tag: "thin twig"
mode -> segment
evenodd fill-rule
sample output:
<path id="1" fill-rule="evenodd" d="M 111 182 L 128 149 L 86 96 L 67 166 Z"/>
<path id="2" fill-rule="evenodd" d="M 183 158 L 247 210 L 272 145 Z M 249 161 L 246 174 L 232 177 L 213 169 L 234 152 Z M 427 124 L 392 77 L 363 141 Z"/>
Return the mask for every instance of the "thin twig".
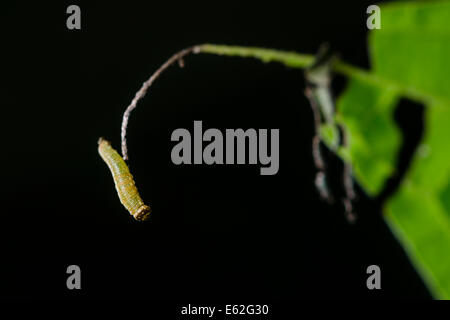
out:
<path id="1" fill-rule="evenodd" d="M 320 112 L 319 108 L 313 94 L 311 87 L 307 86 L 305 90 L 305 95 L 308 99 L 310 103 L 313 114 L 314 122 L 314 135 L 312 140 L 313 154 L 313 159 L 316 167 L 320 170 L 324 170 L 324 162 L 321 155 L 320 146 L 320 140 L 321 142 L 320 133 L 321 119 Z"/>
<path id="2" fill-rule="evenodd" d="M 312 141 L 312 151 L 314 163 L 317 170 L 315 180 L 315 185 L 319 193 L 320 197 L 330 203 L 333 202 L 333 198 L 330 192 L 327 184 L 325 163 L 324 162 L 320 148 L 321 141 L 320 132 L 321 121 L 322 123 L 319 107 L 313 92 L 312 84 L 306 87 L 305 91 L 305 95 L 308 99 L 310 103 L 313 114 L 314 122 L 314 135 Z"/>
<path id="3" fill-rule="evenodd" d="M 139 100 L 144 97 L 147 91 L 154 81 L 169 67 L 174 63 L 178 61 L 181 67 L 184 66 L 183 57 L 191 53 L 196 53 L 200 52 L 200 46 L 194 46 L 182 50 L 176 53 L 172 56 L 162 65 L 161 65 L 157 71 L 153 73 L 151 77 L 146 81 L 145 81 L 140 89 L 135 95 L 135 96 L 130 104 L 126 109 L 123 116 L 121 131 L 122 155 L 124 160 L 128 160 L 128 153 L 126 136 L 128 123 L 131 112 L 135 109 Z"/>
<path id="4" fill-rule="evenodd" d="M 343 203 L 345 210 L 347 219 L 350 223 L 354 223 L 356 219 L 356 215 L 353 210 L 353 202 L 356 197 L 352 175 L 353 170 L 350 162 L 345 160 L 344 159 L 343 178 L 342 176 L 344 186 L 345 196 L 343 199 Z M 341 131 L 342 137 L 342 147 L 347 148 L 348 146 L 348 134 L 345 129 L 342 125 L 338 125 Z"/>

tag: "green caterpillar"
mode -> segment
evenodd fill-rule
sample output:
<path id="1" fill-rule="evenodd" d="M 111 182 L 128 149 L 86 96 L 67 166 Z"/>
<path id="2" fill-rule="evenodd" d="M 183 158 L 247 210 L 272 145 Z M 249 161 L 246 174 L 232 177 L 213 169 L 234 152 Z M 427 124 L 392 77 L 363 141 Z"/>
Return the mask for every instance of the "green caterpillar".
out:
<path id="1" fill-rule="evenodd" d="M 121 156 L 112 148 L 110 143 L 101 137 L 98 141 L 98 151 L 103 160 L 106 162 L 112 174 L 115 184 L 115 186 L 121 202 L 129 212 L 136 220 L 143 221 L 147 219 L 151 211 L 149 206 L 145 205 L 139 194 L 132 176 L 127 165 Z"/>

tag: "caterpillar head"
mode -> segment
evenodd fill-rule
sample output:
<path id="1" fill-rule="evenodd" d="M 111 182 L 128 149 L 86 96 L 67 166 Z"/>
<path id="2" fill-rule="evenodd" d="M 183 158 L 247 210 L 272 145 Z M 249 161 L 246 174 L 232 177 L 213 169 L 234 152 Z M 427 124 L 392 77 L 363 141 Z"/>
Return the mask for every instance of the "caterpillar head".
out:
<path id="1" fill-rule="evenodd" d="M 146 205 L 142 205 L 133 215 L 136 220 L 141 221 L 147 220 L 151 212 L 151 208 L 150 207 Z"/>

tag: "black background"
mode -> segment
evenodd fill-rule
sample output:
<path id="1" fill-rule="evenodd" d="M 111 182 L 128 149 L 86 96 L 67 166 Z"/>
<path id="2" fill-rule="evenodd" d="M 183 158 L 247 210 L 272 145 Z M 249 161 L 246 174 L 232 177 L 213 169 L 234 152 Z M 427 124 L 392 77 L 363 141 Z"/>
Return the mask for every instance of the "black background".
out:
<path id="1" fill-rule="evenodd" d="M 1 17 L 2 87 L 2 145 L 1 267 L 0 296 L 5 297 L 96 297 L 168 299 L 187 301 L 226 299 L 260 301 L 288 298 L 431 298 L 404 252 L 382 219 L 379 199 L 369 199 L 358 188 L 357 224 L 350 227 L 339 204 L 331 206 L 321 201 L 313 185 L 315 170 L 311 156 L 312 113 L 303 93 L 305 85 L 302 72 L 274 64 L 265 65 L 256 60 L 203 55 L 188 56 L 184 69 L 173 66 L 155 84 L 131 117 L 128 136 L 130 157 L 129 164 L 142 196 L 153 208 L 151 219 L 144 223 L 135 222 L 120 204 L 109 171 L 97 153 L 97 139 L 103 135 L 119 150 L 121 116 L 141 84 L 173 53 L 185 47 L 206 42 L 212 43 L 259 46 L 315 53 L 322 42 L 327 42 L 347 61 L 368 68 L 366 13 L 368 2 L 298 1 L 296 5 L 278 2 L 180 2 L 159 1 L 90 3 L 76 1 L 57 4 L 2 3 Z M 280 128 L 280 170 L 276 176 L 259 176 L 259 166 L 175 166 L 170 159 L 172 131 L 177 128 L 192 129 L 194 120 L 203 120 L 203 128 Z M 410 150 L 418 138 L 421 124 L 420 108 L 415 112 L 397 112 Z M 66 9 L 69 4 L 79 4 L 82 12 L 82 29 L 78 31 L 66 29 Z M 366 287 L 366 267 L 372 264 L 380 265 L 382 273 L 382 290 L 369 291 Z M 80 265 L 82 272 L 82 291 L 66 289 L 66 267 L 72 264 Z M 339 188 L 340 161 L 329 155 L 330 176 Z M 345 87 L 345 80 L 336 79 L 336 95 Z M 404 171 L 407 163 L 402 160 L 398 171 Z"/>

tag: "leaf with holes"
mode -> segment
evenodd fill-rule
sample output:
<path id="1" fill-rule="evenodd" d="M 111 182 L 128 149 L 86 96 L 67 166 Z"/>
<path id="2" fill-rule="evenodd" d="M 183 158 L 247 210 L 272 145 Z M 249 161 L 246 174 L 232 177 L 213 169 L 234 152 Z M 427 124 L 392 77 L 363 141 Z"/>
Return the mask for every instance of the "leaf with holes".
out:
<path id="1" fill-rule="evenodd" d="M 375 195 L 379 193 L 387 180 L 395 171 L 396 161 L 401 143 L 401 135 L 393 120 L 393 112 L 400 98 L 404 96 L 425 104 L 424 136 L 416 151 L 411 165 L 398 190 L 385 204 L 384 208 L 386 221 L 405 249 L 431 291 L 436 298 L 450 298 L 450 110 L 450 2 L 436 2 L 414 2 L 389 4 L 381 7 L 381 29 L 371 31 L 369 41 L 373 76 L 381 81 L 369 82 L 359 78 L 351 79 L 348 88 L 339 99 L 337 120 L 345 125 L 350 133 L 350 160 L 354 166 L 356 179 L 369 194 Z"/>

